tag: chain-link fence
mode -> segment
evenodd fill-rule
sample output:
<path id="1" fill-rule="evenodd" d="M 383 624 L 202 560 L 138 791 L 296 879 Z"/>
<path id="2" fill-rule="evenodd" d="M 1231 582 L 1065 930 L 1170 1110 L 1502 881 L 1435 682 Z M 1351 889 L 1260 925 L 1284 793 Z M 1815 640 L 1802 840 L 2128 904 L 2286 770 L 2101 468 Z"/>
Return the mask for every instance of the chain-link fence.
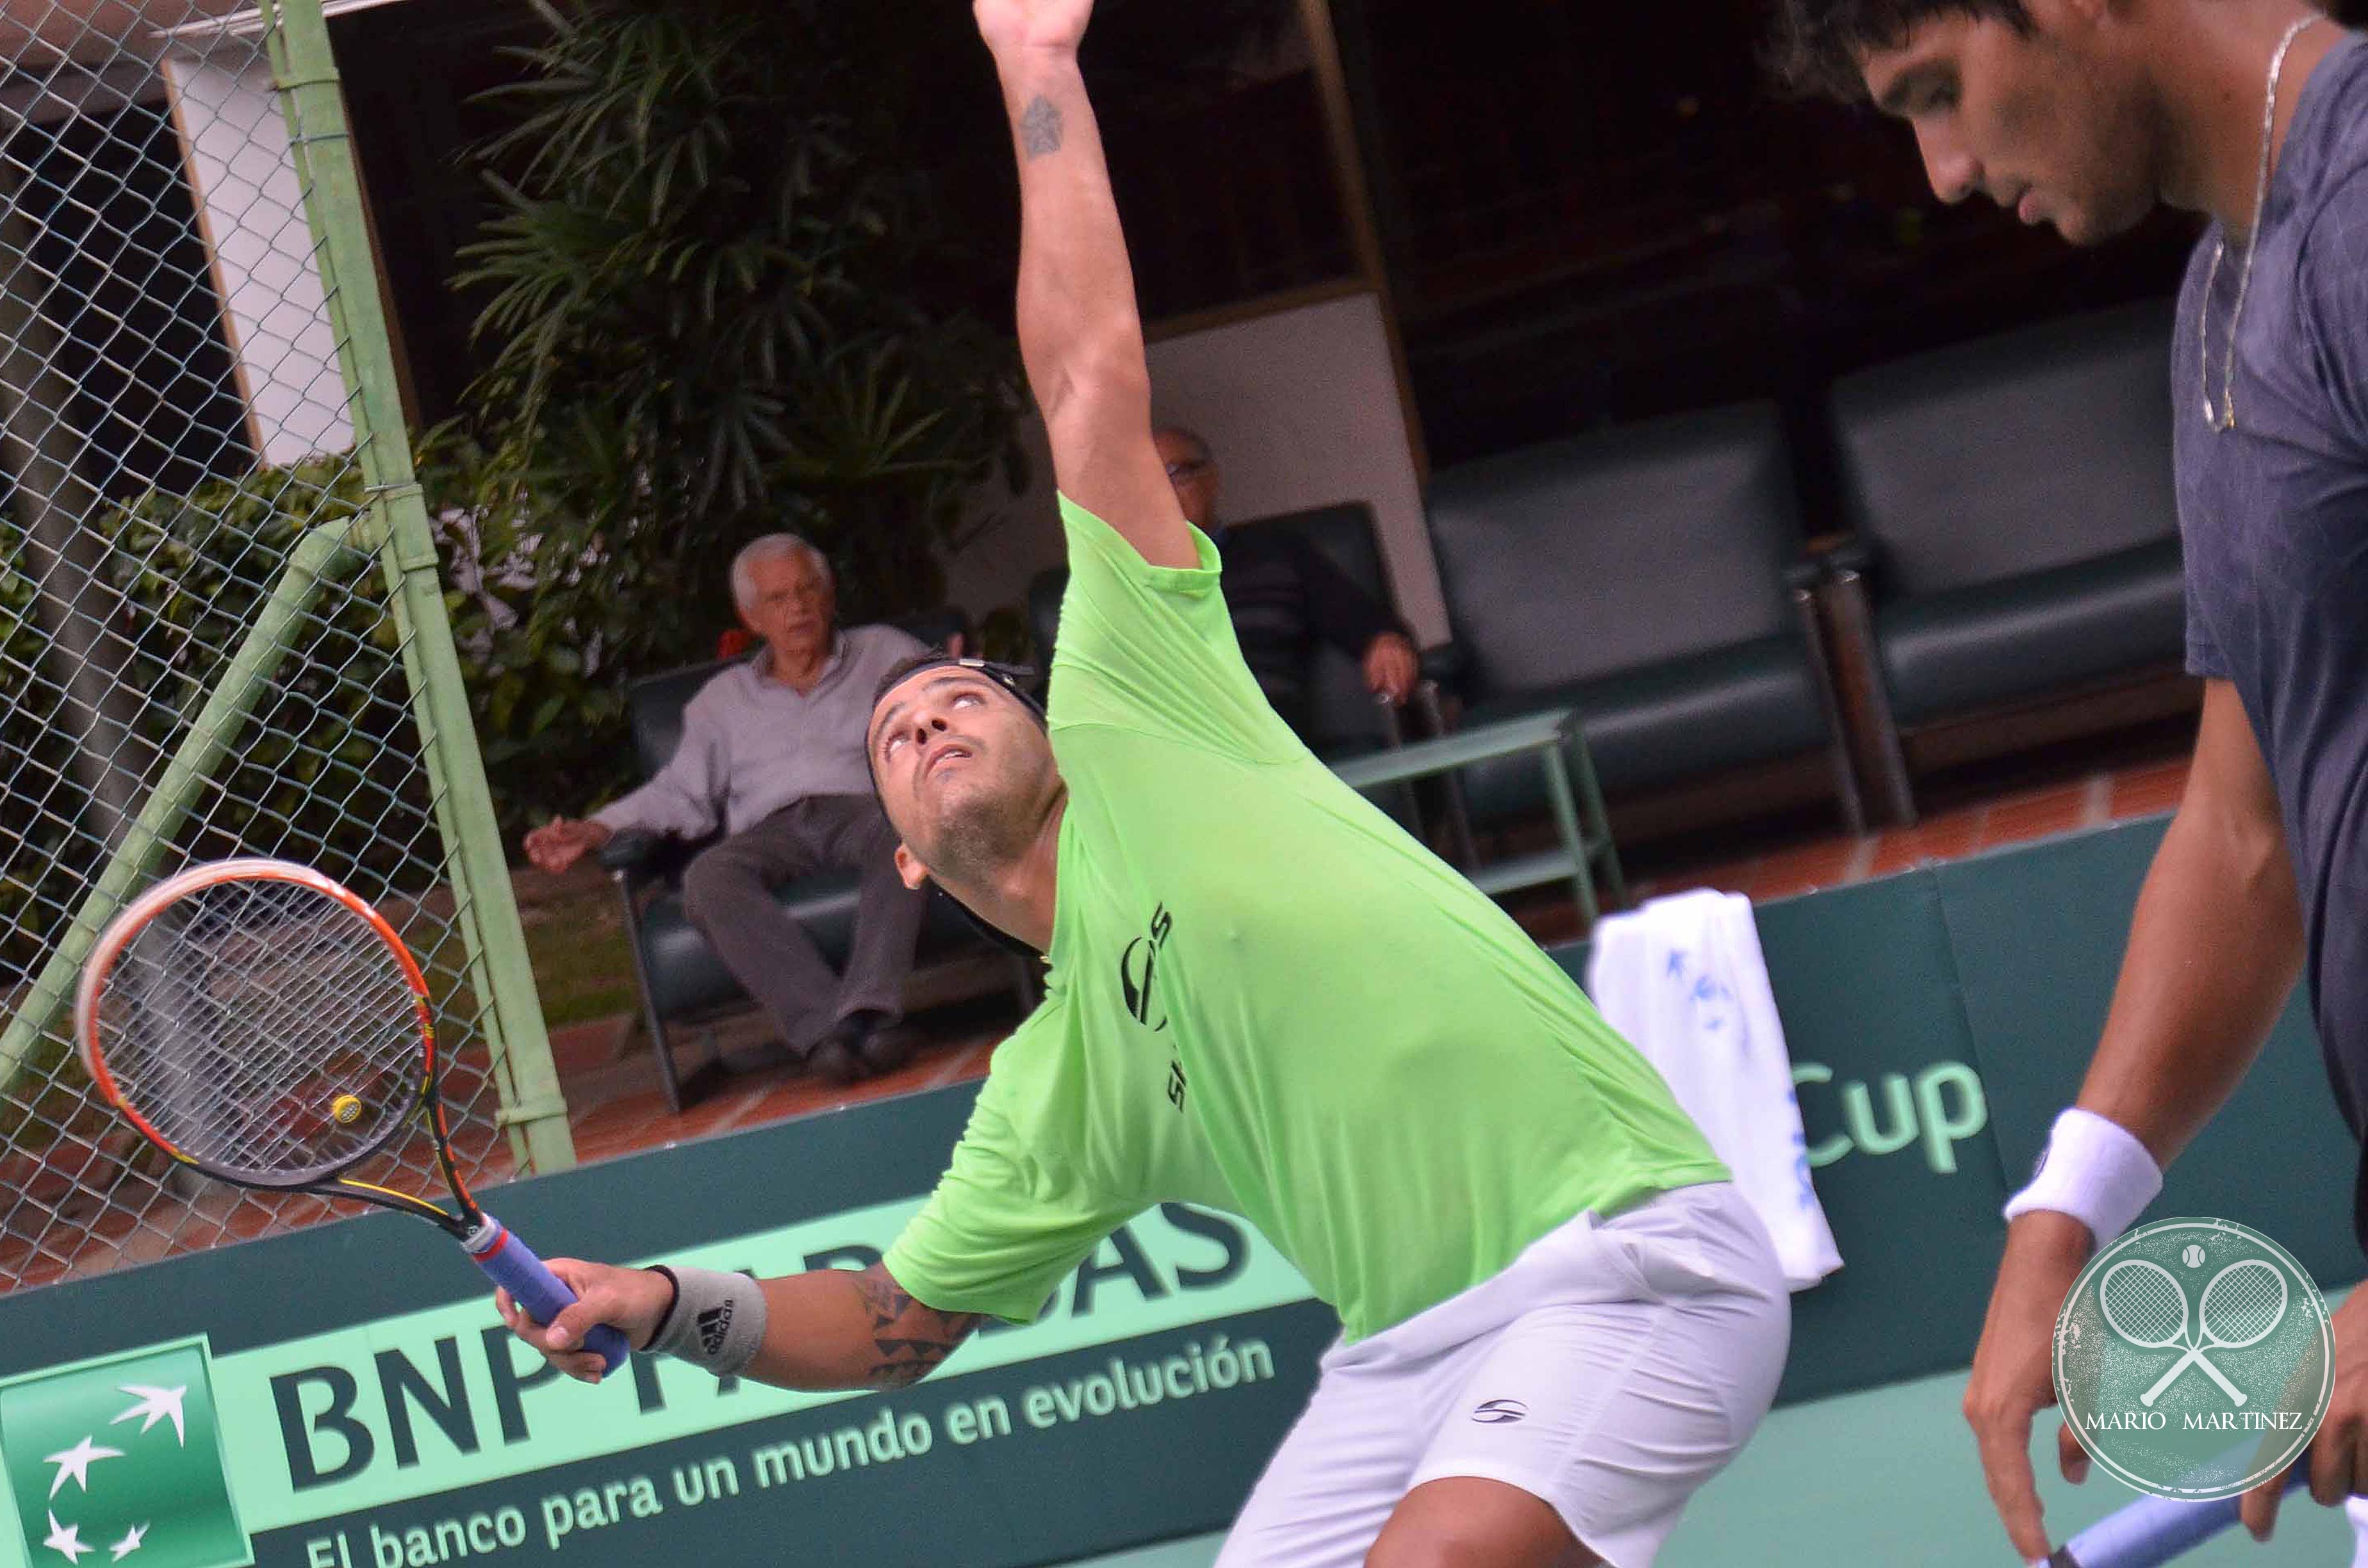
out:
<path id="1" fill-rule="evenodd" d="M 257 853 L 310 863 L 388 912 L 432 976 L 463 1169 L 478 1182 L 570 1159 L 566 1130 L 454 658 L 427 522 L 412 476 L 371 249 L 319 0 L 10 0 L 0 25 L 0 1290 L 44 1282 L 324 1218 L 325 1204 L 192 1184 L 143 1145 L 93 1095 L 71 1047 L 71 992 L 81 959 L 114 909 L 156 878 L 192 861 Z M 417 1139 L 374 1179 L 434 1193 L 425 1139 Z"/>

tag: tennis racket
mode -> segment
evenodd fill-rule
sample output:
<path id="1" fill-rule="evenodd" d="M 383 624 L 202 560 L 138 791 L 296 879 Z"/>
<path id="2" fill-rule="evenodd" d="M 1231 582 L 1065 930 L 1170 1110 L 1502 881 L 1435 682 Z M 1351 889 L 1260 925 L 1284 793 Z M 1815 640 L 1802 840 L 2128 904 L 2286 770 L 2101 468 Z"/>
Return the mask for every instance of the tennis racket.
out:
<path id="1" fill-rule="evenodd" d="M 2076 1535 L 2046 1560 L 2047 1568 L 2157 1568 L 2238 1522 L 2238 1498 L 2232 1497 L 2203 1503 L 2149 1496 L 2128 1505 Z M 2307 1454 L 2289 1472 L 2285 1484 L 2290 1492 L 2307 1480 Z"/>
<path id="2" fill-rule="evenodd" d="M 440 1090 L 440 1065 L 425 978 L 389 921 L 359 896 L 309 867 L 247 858 L 193 867 L 158 884 L 123 909 L 103 932 L 82 971 L 76 996 L 76 1044 L 93 1084 L 138 1131 L 174 1159 L 209 1176 L 243 1187 L 352 1199 L 426 1219 L 443 1230 L 534 1319 L 545 1323 L 577 1298 L 525 1244 L 476 1204 L 454 1163 Z M 405 1136 L 416 1119 L 425 1121 L 455 1209 L 353 1176 L 353 1169 Z M 605 1324 L 588 1333 L 585 1342 L 613 1371 L 629 1354 L 624 1335 Z"/>
<path id="3" fill-rule="evenodd" d="M 2198 1304 L 2197 1322 L 2203 1335 L 2140 1398 L 2148 1409 L 2191 1363 L 2219 1375 L 2205 1356 L 2205 1350 L 2246 1349 L 2266 1338 L 2283 1319 L 2289 1303 L 2288 1288 L 2283 1274 L 2264 1258 L 2246 1259 L 2223 1268 L 2207 1285 Z M 2240 1392 L 2235 1401 L 2240 1406 L 2246 1402 Z"/>

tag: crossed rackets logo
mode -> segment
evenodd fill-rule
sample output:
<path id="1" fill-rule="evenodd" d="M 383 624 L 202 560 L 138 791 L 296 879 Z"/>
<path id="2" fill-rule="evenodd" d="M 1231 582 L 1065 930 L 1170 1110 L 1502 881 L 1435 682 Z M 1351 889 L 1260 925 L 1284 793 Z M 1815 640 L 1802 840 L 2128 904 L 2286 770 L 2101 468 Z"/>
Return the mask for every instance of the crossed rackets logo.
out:
<path id="1" fill-rule="evenodd" d="M 2077 1279 L 2057 1317 L 2051 1369 L 2068 1425 L 2096 1463 L 2131 1485 L 2161 1496 L 2198 1501 L 2230 1496 L 2283 1471 L 2308 1444 L 2324 1416 L 2332 1390 L 2333 1341 L 2325 1301 L 2303 1265 L 2269 1237 L 2231 1221 L 2194 1218 L 2162 1221 L 2135 1229 L 2100 1248 Z"/>
<path id="2" fill-rule="evenodd" d="M 2110 1329 L 2130 1346 L 2146 1350 L 2182 1348 L 2183 1352 L 2139 1398 L 2148 1410 L 2190 1367 L 2202 1369 L 2238 1408 L 2247 1405 L 2249 1397 L 2210 1360 L 2206 1352 L 2248 1349 L 2268 1337 L 2286 1317 L 2290 1291 L 2283 1273 L 2265 1258 L 2245 1258 L 2223 1267 L 2205 1286 L 2192 1314 L 2185 1287 L 2170 1270 L 2147 1258 L 2123 1258 L 2108 1267 L 2098 1289 L 2099 1305 Z"/>

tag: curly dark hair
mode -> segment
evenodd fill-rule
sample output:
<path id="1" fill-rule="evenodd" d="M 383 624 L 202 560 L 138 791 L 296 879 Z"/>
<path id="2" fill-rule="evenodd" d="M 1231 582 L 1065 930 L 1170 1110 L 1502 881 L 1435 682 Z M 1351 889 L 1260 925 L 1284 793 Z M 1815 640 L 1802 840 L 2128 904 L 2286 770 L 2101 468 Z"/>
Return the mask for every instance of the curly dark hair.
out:
<path id="1" fill-rule="evenodd" d="M 1998 19 L 2027 34 L 2032 24 L 2021 0 L 1779 0 L 1765 62 L 1776 83 L 1800 96 L 1827 96 L 1846 101 L 1861 100 L 1867 96 L 1860 60 L 1870 50 L 1898 47 L 1927 19 L 1948 16 Z"/>

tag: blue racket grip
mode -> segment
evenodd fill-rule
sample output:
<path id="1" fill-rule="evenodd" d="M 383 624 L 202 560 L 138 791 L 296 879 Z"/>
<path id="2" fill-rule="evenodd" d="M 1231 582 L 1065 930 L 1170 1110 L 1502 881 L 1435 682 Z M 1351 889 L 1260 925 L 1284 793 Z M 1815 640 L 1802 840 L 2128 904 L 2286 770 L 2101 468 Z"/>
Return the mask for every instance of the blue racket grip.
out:
<path id="1" fill-rule="evenodd" d="M 464 1244 L 474 1261 L 495 1283 L 507 1289 L 515 1301 L 538 1323 L 548 1324 L 559 1312 L 579 1299 L 527 1244 L 494 1217 L 481 1214 L 481 1225 Z M 631 1349 L 623 1332 L 606 1324 L 594 1326 L 585 1336 L 584 1347 L 601 1356 L 607 1371 L 613 1372 L 625 1362 Z"/>
<path id="2" fill-rule="evenodd" d="M 2075 1536 L 2047 1560 L 2050 1568 L 2157 1568 L 2238 1522 L 2238 1498 L 2231 1497 L 2203 1503 L 2147 1496 L 2123 1507 Z M 2305 1483 L 2309 1472 L 2306 1454 L 2289 1472 L 2284 1485 L 2288 1492 Z"/>

